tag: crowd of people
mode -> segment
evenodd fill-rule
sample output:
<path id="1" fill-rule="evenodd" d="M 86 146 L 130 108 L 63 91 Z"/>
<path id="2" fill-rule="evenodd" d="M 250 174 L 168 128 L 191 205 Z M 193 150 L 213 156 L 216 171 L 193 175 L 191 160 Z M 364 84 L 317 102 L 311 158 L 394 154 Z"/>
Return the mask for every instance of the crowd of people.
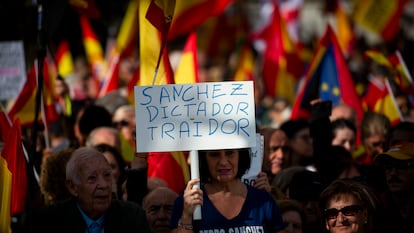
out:
<path id="1" fill-rule="evenodd" d="M 31 197 L 29 210 L 19 221 L 12 224 L 15 232 L 104 232 L 192 232 L 245 232 L 249 231 L 306 233 L 311 232 L 348 232 L 365 233 L 388 232 L 412 232 L 411 222 L 414 216 L 414 122 L 405 121 L 392 125 L 383 114 L 367 111 L 358 127 L 353 109 L 345 105 L 331 106 L 329 101 L 313 100 L 310 119 L 287 119 L 278 127 L 258 125 L 257 130 L 264 137 L 262 170 L 253 184 L 245 184 L 239 179 L 250 166 L 250 148 L 242 148 L 199 151 L 200 179 L 191 179 L 180 193 L 172 190 L 167 182 L 156 177 L 148 177 L 148 154 L 127 150 L 121 144 L 135 145 L 135 118 L 134 107 L 121 95 L 103 105 L 99 105 L 99 101 L 89 102 L 74 111 L 75 115 L 70 117 L 63 115 L 60 120 L 52 125 L 51 148 L 39 146 L 35 166 L 40 175 L 38 187 L 30 187 Z M 192 219 L 195 206 L 201 206 L 201 219 Z M 39 131 L 39 142 L 45 139 L 43 132 Z M 96 222 L 98 231 L 92 229 Z"/>

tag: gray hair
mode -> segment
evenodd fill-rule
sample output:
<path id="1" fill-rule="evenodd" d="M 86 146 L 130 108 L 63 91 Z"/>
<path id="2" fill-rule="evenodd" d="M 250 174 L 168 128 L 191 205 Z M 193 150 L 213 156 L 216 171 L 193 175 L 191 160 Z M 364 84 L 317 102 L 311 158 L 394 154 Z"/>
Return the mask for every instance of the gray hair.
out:
<path id="1" fill-rule="evenodd" d="M 81 183 L 80 176 L 80 168 L 85 164 L 87 160 L 97 155 L 101 155 L 99 151 L 92 147 L 83 147 L 76 149 L 73 153 L 66 165 L 66 180 L 70 180 L 71 181 L 75 184 L 79 184 Z M 102 158 L 104 158 L 103 155 Z"/>

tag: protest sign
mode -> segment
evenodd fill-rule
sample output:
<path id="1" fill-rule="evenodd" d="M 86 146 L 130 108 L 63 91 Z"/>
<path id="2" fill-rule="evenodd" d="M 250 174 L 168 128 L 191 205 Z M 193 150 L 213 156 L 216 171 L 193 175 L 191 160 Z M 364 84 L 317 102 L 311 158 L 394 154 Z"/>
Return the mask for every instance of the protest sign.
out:
<path id="1" fill-rule="evenodd" d="M 6 100 L 16 98 L 24 84 L 26 80 L 25 62 L 23 45 L 21 41 L 13 41 L 9 42 L 0 42 L 0 100 Z"/>
<path id="2" fill-rule="evenodd" d="M 249 169 L 246 172 L 241 178 L 242 182 L 246 183 L 244 184 L 254 185 L 254 182 L 257 176 L 262 170 L 263 159 L 264 151 L 264 136 L 259 134 L 256 134 L 256 146 L 252 147 L 251 146 L 250 155 L 251 161 Z"/>
<path id="3" fill-rule="evenodd" d="M 245 148 L 255 146 L 256 142 L 256 131 L 254 97 L 253 81 L 248 81 L 242 82 L 214 82 L 177 85 L 135 86 L 136 132 L 137 152 L 168 151 Z"/>

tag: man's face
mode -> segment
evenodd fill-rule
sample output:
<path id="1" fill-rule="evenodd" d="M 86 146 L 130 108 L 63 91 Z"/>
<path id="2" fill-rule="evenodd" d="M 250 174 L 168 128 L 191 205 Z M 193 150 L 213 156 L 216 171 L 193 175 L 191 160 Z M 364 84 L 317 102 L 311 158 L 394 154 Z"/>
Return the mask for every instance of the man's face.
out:
<path id="1" fill-rule="evenodd" d="M 287 144 L 288 139 L 284 132 L 280 130 L 276 130 L 272 135 L 269 144 L 269 156 L 270 166 L 272 174 L 276 174 L 280 172 L 283 168 L 287 166 L 285 162 L 287 159 L 289 151 Z"/>
<path id="2" fill-rule="evenodd" d="M 112 197 L 111 195 L 112 189 L 112 177 L 111 168 L 105 158 L 101 154 L 97 153 L 96 155 L 84 161 L 79 169 L 79 183 L 74 183 L 73 181 L 69 181 L 68 187 L 70 192 L 77 198 L 77 201 L 83 211 L 91 218 L 95 219 L 101 216 L 110 206 Z"/>
<path id="3" fill-rule="evenodd" d="M 414 160 L 400 160 L 389 157 L 383 162 L 384 166 L 387 185 L 390 191 L 394 193 L 409 192 L 414 192 Z"/>
<path id="4" fill-rule="evenodd" d="M 170 226 L 170 219 L 171 217 L 173 204 L 177 196 L 174 192 L 167 188 L 163 187 L 162 188 L 158 188 L 152 192 L 145 198 L 144 205 L 144 209 L 146 213 L 146 217 L 150 227 L 152 233 L 168 233 L 171 231 Z"/>

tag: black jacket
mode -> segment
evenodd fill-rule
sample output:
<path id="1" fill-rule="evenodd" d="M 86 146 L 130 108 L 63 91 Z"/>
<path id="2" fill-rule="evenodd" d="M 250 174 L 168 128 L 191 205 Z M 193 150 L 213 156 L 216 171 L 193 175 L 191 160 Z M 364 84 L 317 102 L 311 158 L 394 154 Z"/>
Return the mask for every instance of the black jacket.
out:
<path id="1" fill-rule="evenodd" d="M 51 232 L 70 233 L 86 233 L 86 224 L 76 204 L 76 200 L 72 199 L 58 204 L 34 211 L 31 219 L 32 233 L 42 232 L 43 233 Z M 104 233 L 117 233 L 121 232 L 126 233 L 150 233 L 144 210 L 134 203 L 116 200 L 112 200 L 111 206 L 106 213 L 104 223 Z"/>

